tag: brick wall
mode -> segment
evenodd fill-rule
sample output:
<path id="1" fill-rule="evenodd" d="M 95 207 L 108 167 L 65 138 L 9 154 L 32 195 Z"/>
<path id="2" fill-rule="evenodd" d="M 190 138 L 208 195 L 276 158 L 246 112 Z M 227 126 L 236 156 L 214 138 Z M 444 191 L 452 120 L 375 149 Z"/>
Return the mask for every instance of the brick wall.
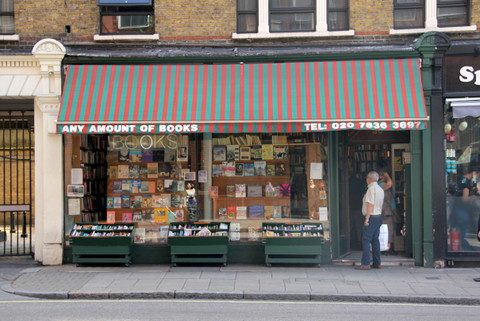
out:
<path id="1" fill-rule="evenodd" d="M 155 4 L 156 20 L 156 30 L 159 34 L 161 39 L 165 40 L 174 39 L 184 40 L 195 39 L 230 39 L 236 27 L 236 0 L 204 0 L 200 1 L 182 0 L 168 1 L 170 0 L 156 0 Z"/>
<path id="2" fill-rule="evenodd" d="M 480 0 L 471 0 L 471 24 L 473 25 L 477 25 L 480 29 Z"/>
<path id="3" fill-rule="evenodd" d="M 355 30 L 355 35 L 375 35 L 379 34 L 382 35 L 387 34 L 393 25 L 393 0 L 350 0 L 350 27 Z"/>
<path id="4" fill-rule="evenodd" d="M 99 10 L 95 0 L 23 0 L 15 2 L 15 27 L 22 40 L 29 40 L 34 41 L 47 37 L 51 37 L 64 41 L 93 40 L 93 35 L 99 33 Z M 182 41 L 197 40 L 201 41 L 218 40 L 231 40 L 231 34 L 236 30 L 236 0 L 204 0 L 200 1 L 182 0 L 155 0 L 155 30 L 160 36 L 160 41 Z M 393 25 L 393 0 L 350 0 L 350 27 L 355 30 L 356 37 L 376 35 L 386 36 Z M 472 0 L 472 24 L 480 25 L 480 0 Z M 65 31 L 65 25 L 71 26 L 71 33 L 66 36 Z"/>
<path id="5" fill-rule="evenodd" d="M 36 0 L 24 0 L 20 1 L 15 1 L 15 31 L 23 38 L 36 38 L 41 39 L 46 37 L 61 38 L 65 36 L 65 25 L 71 25 L 71 30 L 70 37 L 93 39 L 93 35 L 97 32 L 99 16 L 98 7 L 95 0 L 46 0 L 42 1 Z"/>

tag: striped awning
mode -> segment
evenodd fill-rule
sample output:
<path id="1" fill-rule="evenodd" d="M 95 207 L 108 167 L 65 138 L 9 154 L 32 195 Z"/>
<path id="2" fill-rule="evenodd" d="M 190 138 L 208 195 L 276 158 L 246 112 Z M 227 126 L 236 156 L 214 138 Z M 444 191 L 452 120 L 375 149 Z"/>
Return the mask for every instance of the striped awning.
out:
<path id="1" fill-rule="evenodd" d="M 59 133 L 120 133 L 207 132 L 296 132 L 353 129 L 380 130 L 404 130 L 425 128 L 428 117 L 426 111 L 421 80 L 419 59 L 387 59 L 340 61 L 246 64 L 180 65 L 69 65 L 65 81 L 62 104 L 57 123 Z"/>

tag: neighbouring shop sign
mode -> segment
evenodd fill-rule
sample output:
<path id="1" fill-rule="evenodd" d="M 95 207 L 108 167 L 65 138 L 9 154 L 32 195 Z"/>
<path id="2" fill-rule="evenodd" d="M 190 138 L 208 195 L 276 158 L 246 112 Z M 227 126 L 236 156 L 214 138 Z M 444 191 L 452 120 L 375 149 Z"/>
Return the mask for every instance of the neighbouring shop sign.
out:
<path id="1" fill-rule="evenodd" d="M 199 126 L 196 124 L 117 124 L 113 125 L 107 124 L 79 125 L 81 124 L 70 124 L 68 125 L 59 125 L 58 132 L 65 134 L 131 134 L 154 133 L 195 133 L 199 131 Z"/>
<path id="2" fill-rule="evenodd" d="M 447 56 L 445 59 L 444 77 L 445 83 L 445 91 L 451 93 L 472 92 L 476 92 L 480 91 L 480 57 L 464 56 Z"/>

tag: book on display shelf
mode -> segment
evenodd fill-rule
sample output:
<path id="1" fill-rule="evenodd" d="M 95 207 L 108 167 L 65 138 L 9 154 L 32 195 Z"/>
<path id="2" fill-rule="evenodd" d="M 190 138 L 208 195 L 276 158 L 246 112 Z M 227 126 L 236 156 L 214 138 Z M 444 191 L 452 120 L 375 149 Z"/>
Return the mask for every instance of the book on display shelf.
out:
<path id="1" fill-rule="evenodd" d="M 142 179 L 146 179 L 148 175 L 148 171 L 147 164 L 141 164 L 139 167 L 139 178 Z"/>
<path id="2" fill-rule="evenodd" d="M 152 153 L 153 162 L 160 163 L 164 162 L 164 149 L 154 149 L 153 148 Z"/>
<path id="3" fill-rule="evenodd" d="M 111 224 L 115 223 L 115 216 L 116 212 L 114 211 L 107 211 L 106 223 Z"/>
<path id="4" fill-rule="evenodd" d="M 108 171 L 108 178 L 111 179 L 116 179 L 118 176 L 118 166 L 109 166 Z"/>
<path id="5" fill-rule="evenodd" d="M 274 210 L 274 206 L 265 206 L 264 209 L 264 215 L 266 220 L 270 220 L 273 219 Z"/>
<path id="6" fill-rule="evenodd" d="M 231 161 L 236 161 L 240 159 L 240 150 L 239 145 L 227 145 L 226 148 L 227 148 L 226 153 L 226 160 L 230 162 Z"/>
<path id="7" fill-rule="evenodd" d="M 218 210 L 218 219 L 221 220 L 227 220 L 228 217 L 227 212 L 227 208 L 223 207 L 220 207 Z"/>
<path id="8" fill-rule="evenodd" d="M 139 149 L 130 149 L 129 154 L 129 158 L 131 162 L 141 162 L 142 160 L 142 151 Z"/>
<path id="9" fill-rule="evenodd" d="M 226 161 L 227 159 L 226 151 L 226 147 L 222 145 L 217 145 L 219 146 L 213 146 L 213 161 Z"/>
<path id="10" fill-rule="evenodd" d="M 262 205 L 250 205 L 252 206 L 248 206 L 248 218 L 253 219 L 260 219 L 264 217 L 264 206 Z"/>
<path id="11" fill-rule="evenodd" d="M 236 216 L 236 206 L 227 206 L 227 218 L 230 220 L 235 220 Z"/>
<path id="12" fill-rule="evenodd" d="M 240 160 L 251 160 L 251 154 L 250 147 L 246 146 L 240 146 Z"/>
<path id="13" fill-rule="evenodd" d="M 133 212 L 123 212 L 122 215 L 122 222 L 126 223 L 130 223 L 133 222 Z"/>
<path id="14" fill-rule="evenodd" d="M 107 197 L 107 204 L 106 208 L 109 209 L 115 208 L 114 207 L 114 197 Z"/>
<path id="15" fill-rule="evenodd" d="M 186 146 L 182 146 L 177 148 L 177 162 L 184 162 L 188 161 L 188 147 Z"/>
<path id="16" fill-rule="evenodd" d="M 274 155 L 274 159 L 280 160 L 287 159 L 288 159 L 288 146 L 282 146 L 274 145 L 273 149 L 274 149 L 273 153 Z"/>
<path id="17" fill-rule="evenodd" d="M 243 176 L 244 174 L 244 164 L 242 163 L 236 163 L 235 166 L 235 176 Z"/>
<path id="18" fill-rule="evenodd" d="M 117 178 L 122 179 L 128 179 L 129 177 L 129 165 L 118 165 Z"/>
<path id="19" fill-rule="evenodd" d="M 121 207 L 124 208 L 130 208 L 131 206 L 131 204 L 130 195 L 126 194 L 123 194 L 121 197 Z"/>
<path id="20" fill-rule="evenodd" d="M 158 178 L 158 163 L 148 163 L 147 166 L 147 178 Z"/>
<path id="21" fill-rule="evenodd" d="M 175 162 L 176 160 L 176 149 L 165 148 L 164 153 L 164 161 L 167 162 Z"/>
<path id="22" fill-rule="evenodd" d="M 248 219 L 247 218 L 247 207 L 245 206 L 237 206 L 236 211 L 236 218 L 240 220 Z"/>
<path id="23" fill-rule="evenodd" d="M 255 171 L 254 164 L 252 163 L 244 163 L 244 176 L 253 176 L 255 175 Z"/>
<path id="24" fill-rule="evenodd" d="M 266 176 L 275 176 L 275 164 L 267 164 L 266 167 Z"/>
<path id="25" fill-rule="evenodd" d="M 254 164 L 254 176 L 266 176 L 266 161 L 255 161 Z"/>
<path id="26" fill-rule="evenodd" d="M 141 185 L 142 181 L 140 180 L 134 180 L 132 181 L 131 182 L 131 193 L 140 193 Z"/>
<path id="27" fill-rule="evenodd" d="M 235 176 L 236 170 L 235 162 L 227 162 L 223 163 L 223 176 L 227 176 L 230 177 Z"/>
<path id="28" fill-rule="evenodd" d="M 271 144 L 263 144 L 262 147 L 262 160 L 273 160 L 273 145 Z"/>
<path id="29" fill-rule="evenodd" d="M 236 197 L 236 190 L 235 185 L 226 185 L 226 196 L 229 197 Z"/>
<path id="30" fill-rule="evenodd" d="M 153 151 L 150 149 L 146 149 L 142 151 L 142 162 L 146 163 L 153 162 Z"/>
<path id="31" fill-rule="evenodd" d="M 117 209 L 122 208 L 122 198 L 120 197 L 114 197 L 114 206 L 113 208 Z"/>
<path id="32" fill-rule="evenodd" d="M 157 179 L 156 182 L 156 192 L 159 193 L 163 193 L 164 191 L 164 180 L 162 179 Z"/>
<path id="33" fill-rule="evenodd" d="M 235 184 L 235 197 L 240 198 L 246 197 L 246 184 Z"/>
<path id="34" fill-rule="evenodd" d="M 247 188 L 247 196 L 250 197 L 262 197 L 262 189 L 263 189 L 262 185 L 248 185 Z"/>
<path id="35" fill-rule="evenodd" d="M 134 195 L 136 196 L 131 196 L 131 204 L 132 208 L 133 208 L 137 209 L 142 207 L 143 199 L 144 198 L 140 195 Z"/>
<path id="36" fill-rule="evenodd" d="M 262 160 L 262 145 L 256 145 L 251 147 L 251 159 L 254 160 Z"/>

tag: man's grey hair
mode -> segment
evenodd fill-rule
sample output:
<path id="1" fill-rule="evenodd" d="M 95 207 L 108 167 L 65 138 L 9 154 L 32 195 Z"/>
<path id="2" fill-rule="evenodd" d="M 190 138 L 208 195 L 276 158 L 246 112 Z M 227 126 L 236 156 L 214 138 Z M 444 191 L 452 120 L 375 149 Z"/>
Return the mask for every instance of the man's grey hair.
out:
<path id="1" fill-rule="evenodd" d="M 379 178 L 379 174 L 375 171 L 371 171 L 367 174 L 367 178 L 369 178 L 376 182 L 378 182 Z"/>

